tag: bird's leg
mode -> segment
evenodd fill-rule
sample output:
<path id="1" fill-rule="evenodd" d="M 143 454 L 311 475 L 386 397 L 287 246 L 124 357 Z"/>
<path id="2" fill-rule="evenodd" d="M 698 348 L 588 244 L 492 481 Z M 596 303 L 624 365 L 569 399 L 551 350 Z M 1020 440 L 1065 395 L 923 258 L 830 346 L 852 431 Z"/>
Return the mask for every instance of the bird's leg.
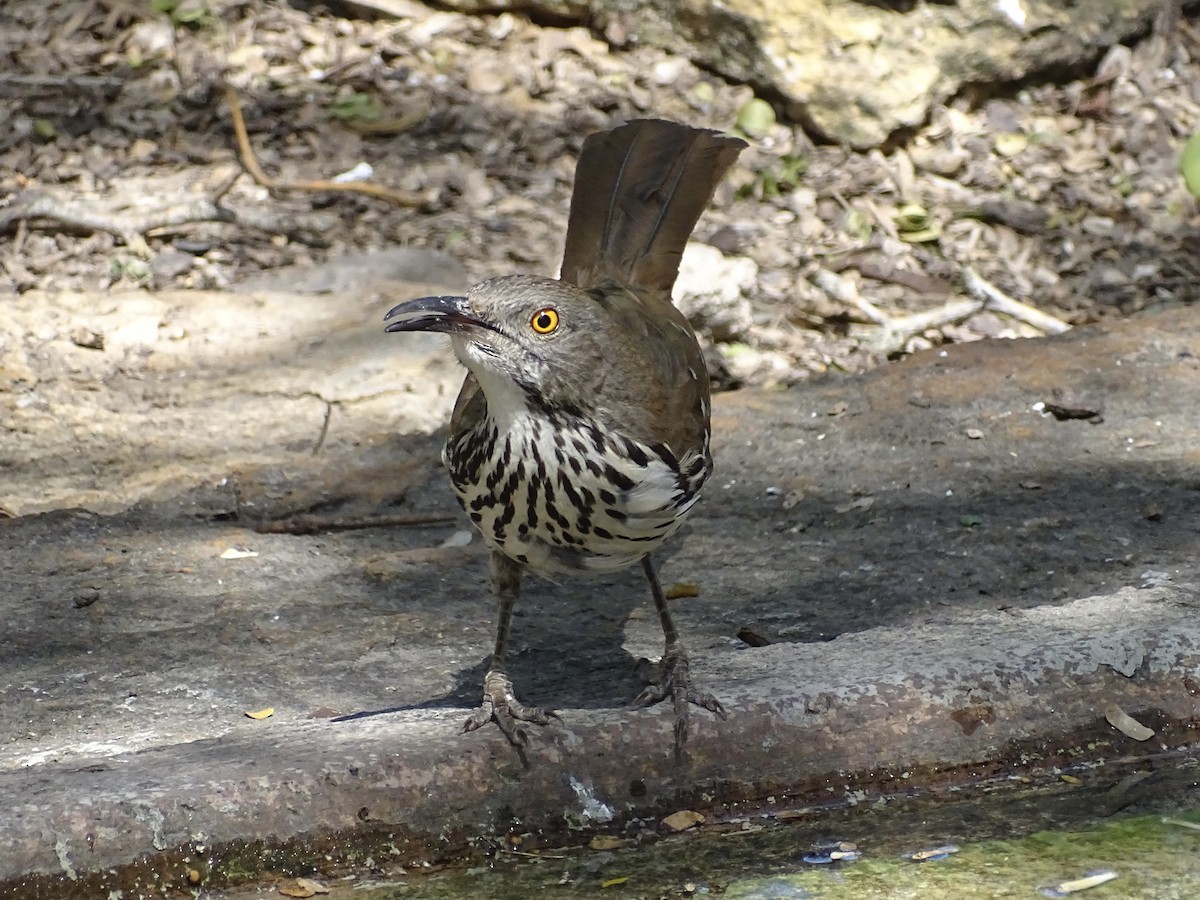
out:
<path id="1" fill-rule="evenodd" d="M 539 725 L 547 725 L 551 718 L 559 718 L 553 711 L 521 704 L 514 695 L 512 683 L 505 672 L 505 662 L 510 626 L 521 583 L 521 570 L 518 564 L 500 552 L 492 551 L 490 559 L 491 588 L 498 601 L 498 620 L 492 662 L 485 677 L 482 705 L 472 712 L 464 724 L 463 732 L 473 731 L 494 720 L 511 744 L 520 749 L 527 741 L 527 737 L 519 722 L 528 722 Z"/>
<path id="2" fill-rule="evenodd" d="M 725 720 L 726 714 L 721 704 L 713 695 L 696 691 L 692 686 L 686 650 L 680 640 L 666 604 L 666 600 L 649 555 L 642 558 L 643 570 L 647 578 L 664 633 L 665 647 L 659 680 L 648 685 L 634 701 L 636 706 L 648 706 L 670 697 L 673 702 L 675 714 L 674 734 L 676 760 L 680 759 L 687 736 L 690 704 L 699 705 Z"/>

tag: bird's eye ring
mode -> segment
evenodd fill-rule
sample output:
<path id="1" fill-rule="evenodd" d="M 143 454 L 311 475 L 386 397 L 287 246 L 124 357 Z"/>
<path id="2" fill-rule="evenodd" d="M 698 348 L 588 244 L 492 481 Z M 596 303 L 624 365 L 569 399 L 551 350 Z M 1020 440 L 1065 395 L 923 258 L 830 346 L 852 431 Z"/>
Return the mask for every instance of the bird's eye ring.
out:
<path id="1" fill-rule="evenodd" d="M 550 307 L 546 307 L 535 312 L 530 321 L 530 325 L 535 332 L 542 335 L 550 334 L 558 328 L 559 322 L 559 316 L 556 310 Z"/>

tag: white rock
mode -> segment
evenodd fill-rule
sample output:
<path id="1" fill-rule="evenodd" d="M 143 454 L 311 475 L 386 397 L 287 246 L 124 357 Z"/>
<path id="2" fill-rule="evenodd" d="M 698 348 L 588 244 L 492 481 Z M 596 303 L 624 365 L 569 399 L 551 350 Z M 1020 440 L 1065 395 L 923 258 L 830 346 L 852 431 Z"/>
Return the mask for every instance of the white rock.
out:
<path id="1" fill-rule="evenodd" d="M 747 257 L 727 257 L 714 247 L 696 242 L 689 242 L 684 251 L 674 292 L 675 303 L 686 315 L 694 328 L 718 342 L 728 342 L 745 336 L 752 325 L 752 314 L 749 296 L 755 289 L 758 273 L 757 263 Z"/>

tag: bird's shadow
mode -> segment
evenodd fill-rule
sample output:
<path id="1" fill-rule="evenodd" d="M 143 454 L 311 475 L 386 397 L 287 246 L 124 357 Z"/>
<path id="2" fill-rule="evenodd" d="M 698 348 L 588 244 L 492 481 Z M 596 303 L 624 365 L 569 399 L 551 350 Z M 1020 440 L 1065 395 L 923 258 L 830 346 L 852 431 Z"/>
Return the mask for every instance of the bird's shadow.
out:
<path id="1" fill-rule="evenodd" d="M 644 607 L 650 616 L 654 615 L 649 591 L 638 569 L 607 577 L 554 584 L 526 576 L 513 622 L 506 665 L 517 698 L 524 704 L 549 709 L 627 709 L 646 685 L 642 660 L 625 649 L 625 622 L 635 608 Z M 443 694 L 416 703 L 355 712 L 332 720 L 342 722 L 407 711 L 457 709 L 465 714 L 480 705 L 484 679 L 492 660 L 488 652 L 475 665 L 453 672 L 454 686 Z"/>

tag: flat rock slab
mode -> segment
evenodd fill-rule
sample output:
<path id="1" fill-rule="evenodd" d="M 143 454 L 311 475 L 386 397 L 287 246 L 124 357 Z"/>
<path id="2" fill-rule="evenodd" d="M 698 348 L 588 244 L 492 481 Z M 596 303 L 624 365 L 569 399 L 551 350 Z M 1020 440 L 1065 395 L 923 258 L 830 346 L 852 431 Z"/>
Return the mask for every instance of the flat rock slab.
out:
<path id="1" fill-rule="evenodd" d="M 460 377 L 443 343 L 380 334 L 388 299 L 350 287 L 335 294 L 28 296 L 6 301 L 1 332 L 14 337 L 0 362 L 0 504 L 15 516 L 0 522 L 0 820 L 0 888 L 43 890 L 37 875 L 64 877 L 79 890 L 102 869 L 264 840 L 313 849 L 332 835 L 384 834 L 404 860 L 433 859 L 509 830 L 609 825 L 678 808 L 821 790 L 827 796 L 876 778 L 1003 762 L 1015 748 L 1053 747 L 1090 728 L 1093 759 L 1173 748 L 1191 739 L 1200 704 L 1200 315 L 1181 308 L 1045 340 L 952 345 L 855 378 L 832 377 L 789 390 L 720 394 L 713 406 L 718 469 L 687 535 L 661 564 L 664 581 L 696 584 L 700 595 L 674 601 L 697 679 L 726 703 L 727 722 L 697 711 L 683 765 L 673 763 L 669 709 L 629 710 L 635 659 L 661 652 L 659 628 L 637 573 L 557 585 L 530 580 L 517 614 L 510 671 L 524 700 L 558 708 L 563 722 L 531 734 L 525 767 L 494 729 L 458 737 L 467 707 L 477 702 L 493 625 L 482 546 L 469 535 L 438 466 L 438 434 Z M 255 524 L 308 516 L 341 526 L 375 515 L 434 517 L 427 525 L 264 534 Z M 1156 728 L 1142 744 L 1103 723 L 1116 707 Z M 392 300 L 419 294 L 426 286 L 398 284 Z M 1056 420 L 1044 403 L 1088 418 Z"/>

